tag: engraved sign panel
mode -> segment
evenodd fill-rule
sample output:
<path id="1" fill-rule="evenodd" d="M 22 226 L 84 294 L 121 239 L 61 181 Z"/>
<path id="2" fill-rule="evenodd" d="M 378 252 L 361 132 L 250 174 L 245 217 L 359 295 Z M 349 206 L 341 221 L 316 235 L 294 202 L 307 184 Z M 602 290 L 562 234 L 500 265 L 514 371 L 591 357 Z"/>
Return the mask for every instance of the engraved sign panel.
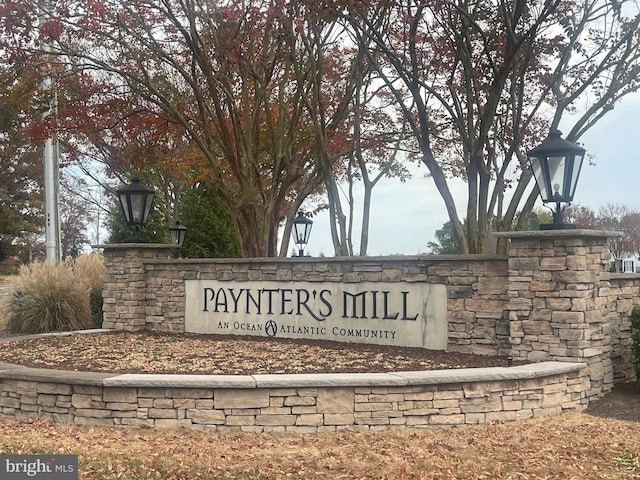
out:
<path id="1" fill-rule="evenodd" d="M 348 283 L 314 282 L 265 282 L 251 281 L 243 282 L 204 280 L 186 280 L 185 331 L 191 333 L 245 335 L 291 338 L 320 339 L 347 342 L 420 347 L 439 350 L 446 349 L 448 337 L 447 322 L 447 294 L 445 285 L 435 284 L 400 282 L 381 283 L 375 282 Z"/>

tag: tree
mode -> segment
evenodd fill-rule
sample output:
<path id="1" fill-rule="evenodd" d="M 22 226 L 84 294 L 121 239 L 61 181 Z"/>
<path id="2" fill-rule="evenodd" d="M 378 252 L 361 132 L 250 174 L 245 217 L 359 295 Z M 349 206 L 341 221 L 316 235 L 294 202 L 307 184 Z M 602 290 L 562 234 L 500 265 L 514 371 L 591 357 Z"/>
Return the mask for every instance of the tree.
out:
<path id="1" fill-rule="evenodd" d="M 186 191 L 180 205 L 180 212 L 179 217 L 181 221 L 188 229 L 183 249 L 181 253 L 184 258 L 217 258 L 221 257 L 232 258 L 241 256 L 240 243 L 232 223 L 230 215 L 226 206 L 219 197 L 211 181 L 201 181 Z"/>
<path id="2" fill-rule="evenodd" d="M 598 229 L 602 226 L 600 220 L 594 211 L 587 207 L 582 206 L 575 204 L 577 205 L 571 205 L 564 210 L 564 218 L 567 223 L 574 224 L 577 228 L 584 229 Z"/>
<path id="3" fill-rule="evenodd" d="M 103 140 L 124 139 L 123 130 L 132 129 L 139 133 L 128 138 L 149 140 L 150 134 L 137 128 L 136 123 L 153 124 L 155 128 L 181 129 L 199 154 L 181 160 L 187 169 L 194 160 L 198 171 L 193 180 L 211 178 L 230 211 L 246 256 L 275 255 L 279 226 L 285 222 L 280 255 L 286 255 L 292 219 L 306 198 L 325 188 L 332 217 L 339 221 L 331 227 L 337 255 L 354 252 L 339 195 L 338 179 L 363 180 L 366 192 L 359 253 L 367 253 L 370 192 L 380 178 L 405 174 L 394 146 L 396 129 L 384 111 L 389 100 L 380 102 L 380 88 L 373 85 L 365 55 L 345 41 L 343 31 L 324 4 L 313 1 L 292 2 L 231 0 L 215 6 L 167 0 L 159 3 L 137 0 L 123 4 L 114 0 L 95 5 L 91 0 L 78 0 L 44 11 L 39 37 L 49 48 L 41 50 L 29 39 L 28 20 L 36 11 L 36 0 L 5 6 L 5 16 L 24 19 L 15 29 L 8 28 L 5 46 L 17 56 L 55 64 L 68 113 L 59 113 L 59 129 L 70 133 L 74 128 L 84 132 L 89 143 L 103 148 Z M 79 147 L 71 140 L 66 146 Z"/>
<path id="4" fill-rule="evenodd" d="M 33 139 L 37 132 L 27 132 L 23 127 L 33 116 L 38 114 L 34 101 L 36 94 L 36 85 L 26 70 L 18 68 L 1 67 L 0 72 L 0 176 L 2 180 L 0 187 L 0 261 L 10 256 L 19 256 L 27 260 L 32 256 L 34 249 L 38 249 L 38 235 L 42 233 L 44 217 L 42 213 L 42 177 L 40 152 L 34 145 Z"/>
<path id="5" fill-rule="evenodd" d="M 305 100 L 311 87 L 308 82 L 293 78 L 293 67 L 311 69 L 313 64 L 306 49 L 301 48 L 294 3 L 230 1 L 220 5 L 192 2 L 135 0 L 130 2 L 77 0 L 45 11 L 39 34 L 49 47 L 43 51 L 32 41 L 22 41 L 29 32 L 22 24 L 12 31 L 22 42 L 18 53 L 55 62 L 57 68 L 67 77 L 82 71 L 110 86 L 108 91 L 130 103 L 120 121 L 127 125 L 140 111 L 181 128 L 199 153 L 199 168 L 204 163 L 205 175 L 216 182 L 219 194 L 229 207 L 245 256 L 276 255 L 279 224 L 286 218 L 289 223 L 304 198 L 320 184 L 320 174 L 312 154 L 313 139 L 309 128 Z M 41 3 L 34 0 L 6 6 L 9 14 L 22 18 L 35 17 Z"/>
<path id="6" fill-rule="evenodd" d="M 460 254 L 460 249 L 453 231 L 453 228 L 451 222 L 446 222 L 443 227 L 435 232 L 436 241 L 429 241 L 427 244 L 430 254 Z"/>
<path id="7" fill-rule="evenodd" d="M 480 253 L 486 251 L 492 215 L 498 215 L 498 229 L 511 229 L 517 211 L 521 211 L 519 227 L 524 227 L 537 197 L 537 191 L 526 195 L 531 178 L 524 153 L 543 139 L 550 127 L 556 129 L 567 113 L 574 113 L 566 139 L 575 142 L 624 96 L 638 88 L 640 42 L 636 40 L 640 16 L 632 2 L 587 1 L 579 7 L 572 2 L 546 1 L 491 2 L 482 0 L 463 2 L 443 1 L 428 3 L 411 0 L 351 3 L 348 19 L 355 29 L 355 42 L 373 47 L 367 49 L 370 61 L 376 63 L 380 77 L 393 92 L 416 139 L 422 162 L 427 166 L 444 202 L 456 237 L 463 253 Z M 463 177 L 468 186 L 465 229 L 458 214 L 448 182 L 451 177 Z M 588 107 L 583 111 L 577 110 L 580 99 L 586 99 Z M 509 203 L 504 209 L 505 190 L 510 188 Z"/>
<path id="8" fill-rule="evenodd" d="M 404 181 L 408 174 L 398 149 L 406 134 L 393 120 L 393 96 L 372 76 L 375 72 L 360 46 L 354 47 L 345 35 L 345 27 L 338 22 L 325 3 L 314 1 L 291 2 L 292 8 L 298 7 L 295 14 L 300 40 L 310 64 L 296 63 L 293 67 L 298 84 L 310 86 L 304 99 L 313 140 L 312 153 L 319 171 L 327 201 L 315 209 L 328 209 L 334 254 L 342 256 L 367 254 L 370 217 L 370 206 L 374 188 L 382 178 L 397 177 Z M 354 212 L 356 208 L 353 192 L 355 182 L 362 182 L 364 192 L 359 249 L 354 246 Z M 289 239 L 291 225 L 289 221 L 282 237 Z M 341 183 L 346 184 L 345 193 L 341 195 Z M 286 245 L 284 241 L 281 254 L 285 252 Z M 305 198 L 312 193 L 305 192 Z"/>
<path id="9" fill-rule="evenodd" d="M 640 212 L 635 211 L 631 211 L 624 217 L 625 231 L 625 235 L 630 253 L 639 258 L 640 258 Z"/>
<path id="10" fill-rule="evenodd" d="M 628 222 L 634 220 L 636 212 L 625 205 L 613 204 L 607 204 L 600 207 L 598 213 L 598 226 L 603 230 L 624 232 L 624 236 L 617 238 L 613 238 L 609 240 L 609 249 L 613 259 L 614 271 L 619 271 L 623 260 L 628 255 L 635 253 L 635 250 L 632 237 L 627 235 L 627 231 L 633 229 L 633 224 L 628 224 Z"/>
<path id="11" fill-rule="evenodd" d="M 352 118 L 353 131 L 350 148 L 344 158 L 344 174 L 349 190 L 348 200 L 350 219 L 347 235 L 348 243 L 347 253 L 352 255 L 355 251 L 351 241 L 354 209 L 353 191 L 355 179 L 360 181 L 364 191 L 362 205 L 362 219 L 359 252 L 359 256 L 366 256 L 368 247 L 372 197 L 374 187 L 384 178 L 395 178 L 405 181 L 409 176 L 408 171 L 403 161 L 403 149 L 407 140 L 405 129 L 399 127 L 389 112 L 394 110 L 394 98 L 375 83 L 374 71 L 366 61 L 366 56 L 359 54 L 355 60 Z"/>
<path id="12" fill-rule="evenodd" d="M 90 214 L 85 205 L 81 202 L 79 197 L 75 195 L 65 188 L 61 193 L 61 203 L 65 206 L 60 210 L 61 220 L 61 250 L 63 259 L 78 257 L 89 243 L 87 236 L 88 224 L 90 220 Z"/>

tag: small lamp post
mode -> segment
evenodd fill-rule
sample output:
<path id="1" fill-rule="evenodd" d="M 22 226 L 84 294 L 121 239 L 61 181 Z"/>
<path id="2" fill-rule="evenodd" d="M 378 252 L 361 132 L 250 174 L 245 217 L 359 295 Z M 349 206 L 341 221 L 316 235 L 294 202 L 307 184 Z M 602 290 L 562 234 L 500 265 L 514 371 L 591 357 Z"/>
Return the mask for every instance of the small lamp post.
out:
<path id="1" fill-rule="evenodd" d="M 298 212 L 297 216 L 293 221 L 293 231 L 294 243 L 298 246 L 299 252 L 300 257 L 304 256 L 304 248 L 308 243 L 312 226 L 313 225 L 313 221 L 305 217 L 302 212 Z"/>
<path id="2" fill-rule="evenodd" d="M 132 242 L 147 242 L 148 240 L 140 238 L 139 228 L 147 223 L 150 213 L 155 190 L 141 183 L 138 177 L 132 178 L 132 183 L 124 186 L 117 190 L 117 193 L 121 209 L 124 215 L 126 223 L 134 226 L 135 230 L 135 238 L 127 241 Z"/>
<path id="3" fill-rule="evenodd" d="M 562 133 L 558 130 L 551 130 L 546 140 L 538 146 L 527 152 L 530 164 L 536 180 L 543 203 L 556 203 L 556 209 L 553 213 L 553 224 L 540 225 L 540 230 L 567 229 L 577 228 L 574 225 L 563 223 L 561 203 L 570 204 L 573 199 L 582 164 L 586 151 L 585 149 L 573 143 L 561 138 Z"/>
<path id="4" fill-rule="evenodd" d="M 177 219 L 169 228 L 169 235 L 171 244 L 177 249 L 182 248 L 187 232 L 187 228 Z"/>

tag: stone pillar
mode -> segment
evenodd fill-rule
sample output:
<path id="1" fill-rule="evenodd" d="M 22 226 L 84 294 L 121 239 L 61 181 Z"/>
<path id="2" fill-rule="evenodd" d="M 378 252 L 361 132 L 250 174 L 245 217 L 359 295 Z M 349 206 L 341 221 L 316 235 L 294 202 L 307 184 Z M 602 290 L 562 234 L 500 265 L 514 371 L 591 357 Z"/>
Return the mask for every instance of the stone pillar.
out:
<path id="1" fill-rule="evenodd" d="M 160 258 L 170 258 L 173 246 L 166 244 L 130 243 L 123 244 L 110 244 L 97 246 L 104 249 L 105 274 L 103 284 L 103 328 L 109 329 L 131 331 L 144 330 L 146 321 L 146 309 L 147 281 L 144 264 L 145 260 Z"/>
<path id="2" fill-rule="evenodd" d="M 607 301 L 610 276 L 609 269 L 611 257 L 608 246 L 608 238 L 617 237 L 622 233 L 593 230 L 547 230 L 523 232 L 501 232 L 496 235 L 510 238 L 508 299 L 507 306 L 510 329 L 511 354 L 514 358 L 532 361 L 544 361 L 549 360 L 587 363 L 591 385 L 588 396 L 600 396 L 610 390 L 613 385 L 611 331 Z"/>

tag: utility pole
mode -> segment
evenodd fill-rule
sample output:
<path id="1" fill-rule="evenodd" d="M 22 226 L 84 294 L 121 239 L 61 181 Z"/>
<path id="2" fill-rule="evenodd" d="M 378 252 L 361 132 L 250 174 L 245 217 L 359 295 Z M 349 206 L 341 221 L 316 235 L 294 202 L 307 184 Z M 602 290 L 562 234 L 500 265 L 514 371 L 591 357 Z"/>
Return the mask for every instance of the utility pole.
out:
<path id="1" fill-rule="evenodd" d="M 54 138 L 50 138 L 45 141 L 44 152 L 44 171 L 45 203 L 45 229 L 46 251 L 46 260 L 58 263 L 61 259 L 60 225 L 59 206 L 59 171 L 57 149 L 57 143 Z"/>
<path id="2" fill-rule="evenodd" d="M 57 263 L 61 261 L 61 242 L 59 204 L 59 179 L 58 146 L 54 128 L 50 137 L 45 141 L 43 162 L 44 168 L 45 212 L 45 232 L 46 260 Z M 57 87 L 51 76 L 51 72 L 47 72 L 48 77 L 43 81 L 43 90 L 53 92 L 51 107 L 43 116 L 43 121 L 52 115 L 57 116 Z M 45 21 L 45 13 L 40 5 L 39 11 L 41 24 Z M 51 51 L 50 46 L 45 39 L 44 49 L 47 53 Z"/>

